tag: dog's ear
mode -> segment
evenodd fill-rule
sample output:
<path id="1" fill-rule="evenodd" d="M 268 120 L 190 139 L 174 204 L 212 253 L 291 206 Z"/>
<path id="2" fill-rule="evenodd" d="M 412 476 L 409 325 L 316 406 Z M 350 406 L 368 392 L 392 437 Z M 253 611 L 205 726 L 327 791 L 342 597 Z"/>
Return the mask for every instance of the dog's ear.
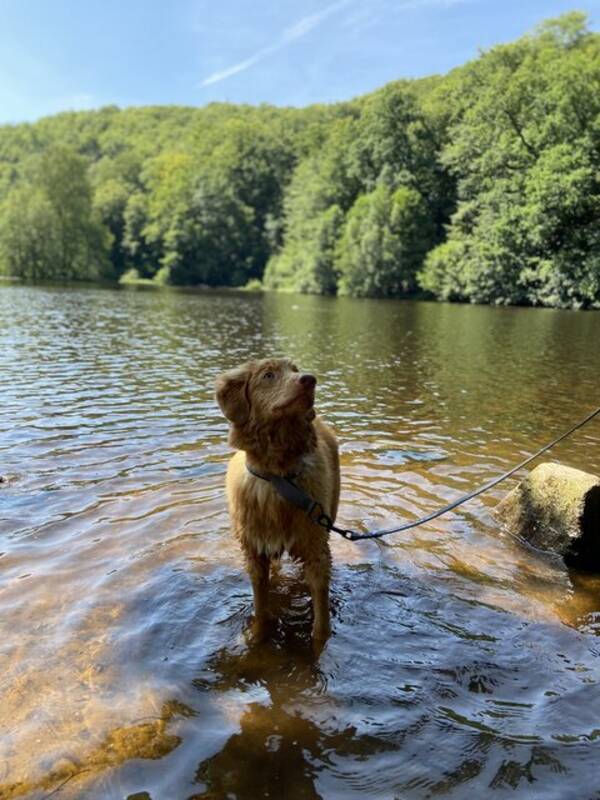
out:
<path id="1" fill-rule="evenodd" d="M 216 399 L 225 417 L 234 425 L 241 426 L 247 422 L 250 414 L 250 406 L 248 394 L 248 384 L 251 374 L 251 365 L 247 364 L 241 367 L 223 374 L 216 379 Z"/>

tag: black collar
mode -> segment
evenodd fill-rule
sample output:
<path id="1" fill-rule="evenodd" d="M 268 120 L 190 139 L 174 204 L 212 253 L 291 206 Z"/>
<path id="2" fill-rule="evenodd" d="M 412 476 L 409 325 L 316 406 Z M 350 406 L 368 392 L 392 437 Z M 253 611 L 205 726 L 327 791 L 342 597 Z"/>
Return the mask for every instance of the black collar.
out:
<path id="1" fill-rule="evenodd" d="M 302 466 L 297 471 L 288 473 L 282 476 L 271 473 L 262 473 L 251 467 L 246 460 L 246 468 L 249 473 L 258 478 L 272 483 L 274 478 L 282 478 L 288 481 L 293 481 L 299 477 L 302 471 Z"/>

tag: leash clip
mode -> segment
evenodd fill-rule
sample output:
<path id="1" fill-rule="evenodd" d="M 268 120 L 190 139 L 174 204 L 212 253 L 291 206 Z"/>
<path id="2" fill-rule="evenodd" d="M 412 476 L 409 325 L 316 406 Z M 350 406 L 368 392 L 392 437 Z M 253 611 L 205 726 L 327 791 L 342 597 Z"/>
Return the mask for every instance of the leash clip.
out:
<path id="1" fill-rule="evenodd" d="M 315 500 L 307 513 L 308 517 L 315 523 L 329 531 L 330 531 L 333 525 L 332 519 L 324 511 L 321 505 Z"/>

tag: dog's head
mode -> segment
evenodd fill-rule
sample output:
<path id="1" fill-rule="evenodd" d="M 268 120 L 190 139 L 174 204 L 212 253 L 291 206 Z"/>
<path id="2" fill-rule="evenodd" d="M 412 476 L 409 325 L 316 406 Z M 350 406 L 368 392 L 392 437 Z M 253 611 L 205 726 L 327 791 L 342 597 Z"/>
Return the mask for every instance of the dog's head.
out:
<path id="1" fill-rule="evenodd" d="M 313 375 L 299 372 L 298 368 L 288 359 L 266 359 L 258 361 L 251 361 L 236 369 L 219 376 L 216 382 L 216 398 L 225 417 L 237 428 L 243 428 L 250 424 L 261 427 L 280 424 L 285 420 L 301 419 L 312 420 L 314 416 L 314 399 L 316 379 Z"/>

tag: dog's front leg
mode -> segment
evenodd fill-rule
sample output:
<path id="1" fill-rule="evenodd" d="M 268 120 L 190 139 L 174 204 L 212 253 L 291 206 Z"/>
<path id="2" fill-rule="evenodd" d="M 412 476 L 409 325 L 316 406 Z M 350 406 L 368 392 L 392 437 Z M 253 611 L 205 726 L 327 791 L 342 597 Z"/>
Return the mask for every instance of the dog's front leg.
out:
<path id="1" fill-rule="evenodd" d="M 270 564 L 270 558 L 264 554 L 260 554 L 250 548 L 244 548 L 247 568 L 251 580 L 253 592 L 255 617 L 254 624 L 254 631 L 257 637 L 262 638 L 265 634 L 269 617 L 267 607 L 268 599 Z"/>
<path id="2" fill-rule="evenodd" d="M 305 578 L 311 594 L 313 609 L 313 623 L 312 636 L 316 643 L 324 643 L 330 635 L 329 589 L 331 561 L 328 549 L 326 553 L 322 553 L 319 558 L 309 558 L 304 565 Z"/>

